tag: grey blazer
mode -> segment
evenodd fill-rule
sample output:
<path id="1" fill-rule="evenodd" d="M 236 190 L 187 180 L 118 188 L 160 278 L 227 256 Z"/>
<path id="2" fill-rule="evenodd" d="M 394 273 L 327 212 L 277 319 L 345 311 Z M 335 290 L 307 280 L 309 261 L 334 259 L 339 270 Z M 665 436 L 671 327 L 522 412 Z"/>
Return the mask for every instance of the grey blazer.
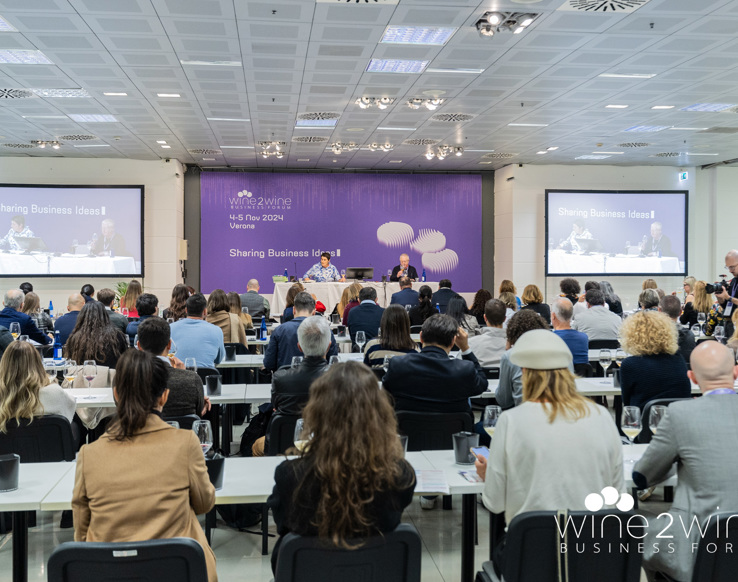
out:
<path id="1" fill-rule="evenodd" d="M 676 463 L 678 480 L 674 500 L 669 513 L 671 517 L 649 518 L 648 535 L 645 539 L 644 567 L 663 572 L 682 582 L 690 582 L 697 552 L 692 550 L 692 543 L 698 543 L 700 537 L 697 522 L 701 525 L 714 513 L 734 511 L 738 516 L 738 456 L 735 445 L 738 441 L 738 395 L 707 395 L 694 400 L 672 403 L 642 458 L 634 467 L 633 478 L 636 485 L 642 489 L 645 480 L 649 486 L 659 483 L 672 474 L 672 464 Z M 652 544 L 657 544 L 658 554 Z M 662 538 L 655 537 L 661 532 Z"/>

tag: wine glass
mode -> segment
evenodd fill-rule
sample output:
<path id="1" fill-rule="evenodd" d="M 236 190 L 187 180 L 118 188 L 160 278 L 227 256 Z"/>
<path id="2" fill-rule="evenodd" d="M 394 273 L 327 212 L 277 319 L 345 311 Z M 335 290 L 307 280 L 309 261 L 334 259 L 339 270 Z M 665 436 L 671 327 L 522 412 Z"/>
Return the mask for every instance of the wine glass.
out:
<path id="1" fill-rule="evenodd" d="M 179 429 L 180 427 L 179 423 L 178 421 L 168 420 L 167 419 L 166 423 L 174 428 Z"/>
<path id="2" fill-rule="evenodd" d="M 196 359 L 194 358 L 185 358 L 185 369 L 189 371 L 197 372 L 197 366 Z"/>
<path id="3" fill-rule="evenodd" d="M 404 306 L 406 307 L 405 308 L 408 313 L 411 311 L 412 307 L 412 305 L 408 304 Z"/>
<path id="4" fill-rule="evenodd" d="M 663 418 L 666 412 L 667 407 L 662 405 L 656 405 L 651 407 L 648 421 L 651 432 L 655 435 L 657 431 L 657 427 Z"/>
<path id="5" fill-rule="evenodd" d="M 701 328 L 702 329 L 704 330 L 704 326 L 706 322 L 706 314 L 703 312 L 699 312 L 697 315 L 697 321 Z"/>
<path id="6" fill-rule="evenodd" d="M 329 366 L 331 366 L 340 362 L 339 358 L 337 355 L 333 355 L 329 357 Z"/>
<path id="7" fill-rule="evenodd" d="M 363 353 L 363 347 L 366 343 L 366 335 L 364 331 L 357 331 L 355 338 L 355 342 L 356 344 L 359 348 L 359 353 Z"/>
<path id="8" fill-rule="evenodd" d="M 129 309 L 125 307 L 121 307 L 120 310 L 121 315 L 122 315 L 127 318 L 129 317 Z"/>
<path id="9" fill-rule="evenodd" d="M 307 446 L 309 439 L 309 435 L 305 434 L 306 432 L 304 424 L 304 420 L 301 418 L 296 421 L 294 433 L 294 438 L 293 440 L 295 448 L 300 452 L 304 452 Z"/>
<path id="10" fill-rule="evenodd" d="M 341 278 L 344 279 L 345 279 L 346 271 L 345 269 L 341 269 Z"/>
<path id="11" fill-rule="evenodd" d="M 46 375 L 47 373 L 48 379 L 50 384 L 54 383 L 57 377 L 57 371 L 55 363 L 52 361 L 44 361 L 44 368 Z"/>
<path id="12" fill-rule="evenodd" d="M 621 427 L 623 431 L 629 439 L 631 447 L 633 439 L 641 432 L 641 410 L 636 406 L 624 406 L 622 413 Z M 632 458 L 627 462 L 633 463 L 636 461 Z"/>
<path id="13" fill-rule="evenodd" d="M 29 336 L 24 334 L 22 334 L 18 337 L 18 341 L 21 342 L 28 342 L 29 340 Z"/>
<path id="14" fill-rule="evenodd" d="M 299 368 L 304 360 L 303 356 L 294 356 L 291 361 L 291 367 L 292 369 Z"/>
<path id="15" fill-rule="evenodd" d="M 174 340 L 170 340 L 170 344 L 168 352 L 168 355 L 170 358 L 176 356 L 177 351 L 177 347 L 175 342 Z"/>
<path id="16" fill-rule="evenodd" d="M 75 360 L 67 359 L 64 363 L 64 378 L 70 388 L 73 387 L 73 383 L 77 375 L 77 364 Z"/>
<path id="17" fill-rule="evenodd" d="M 20 334 L 21 329 L 20 324 L 21 323 L 16 322 L 12 322 L 9 327 L 9 330 L 12 335 L 14 339 L 17 339 Z"/>
<path id="18" fill-rule="evenodd" d="M 175 322 L 174 318 L 170 317 L 167 318 L 167 323 L 170 325 L 174 323 Z"/>
<path id="19" fill-rule="evenodd" d="M 701 334 L 701 326 L 698 324 L 696 324 L 692 326 L 691 331 L 694 336 L 695 339 L 699 338 Z"/>
<path id="20" fill-rule="evenodd" d="M 483 427 L 486 433 L 492 438 L 495 431 L 496 425 L 502 412 L 501 407 L 496 405 L 490 405 L 485 407 L 483 418 Z"/>
<path id="21" fill-rule="evenodd" d="M 381 327 L 379 327 L 377 333 L 376 337 L 377 339 L 381 339 Z"/>
<path id="22" fill-rule="evenodd" d="M 388 370 L 389 365 L 390 361 L 392 358 L 392 356 L 388 355 L 386 355 L 383 360 L 383 368 L 385 372 L 385 374 Z"/>
<path id="23" fill-rule="evenodd" d="M 91 388 L 91 382 L 96 378 L 97 374 L 97 366 L 95 360 L 86 360 L 83 364 L 82 374 L 88 384 L 88 388 Z"/>
<path id="24" fill-rule="evenodd" d="M 716 326 L 714 332 L 714 336 L 719 343 L 722 343 L 724 338 L 725 338 L 725 330 L 724 326 Z"/>
<path id="25" fill-rule="evenodd" d="M 192 429 L 199 439 L 204 455 L 207 456 L 207 452 L 213 447 L 213 434 L 211 424 L 209 420 L 195 420 L 192 425 Z"/>
<path id="26" fill-rule="evenodd" d="M 245 306 L 241 308 L 241 312 L 246 315 L 248 315 L 249 314 L 249 310 L 247 306 L 246 308 Z"/>
<path id="27" fill-rule="evenodd" d="M 623 359 L 624 360 L 626 356 L 624 349 L 618 348 L 615 353 L 615 362 L 618 367 L 620 367 L 622 363 Z"/>
<path id="28" fill-rule="evenodd" d="M 608 349 L 601 349 L 599 353 L 599 361 L 603 369 L 603 377 L 607 377 L 607 371 L 612 361 L 612 352 Z"/>

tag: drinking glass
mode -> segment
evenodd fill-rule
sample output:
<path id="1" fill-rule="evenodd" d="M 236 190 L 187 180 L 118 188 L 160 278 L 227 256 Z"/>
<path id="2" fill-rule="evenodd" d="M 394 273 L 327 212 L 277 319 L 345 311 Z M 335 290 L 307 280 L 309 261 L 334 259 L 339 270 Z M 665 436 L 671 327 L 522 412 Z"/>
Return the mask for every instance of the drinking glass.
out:
<path id="1" fill-rule="evenodd" d="M 329 366 L 331 366 L 340 362 L 339 357 L 336 355 L 332 355 L 329 359 Z"/>
<path id="2" fill-rule="evenodd" d="M 405 308 L 408 313 L 409 313 L 412 308 L 412 305 L 408 305 L 410 304 L 406 305 L 405 304 Z"/>
<path id="3" fill-rule="evenodd" d="M 30 336 L 23 334 L 18 337 L 18 341 L 23 342 L 25 342 L 29 341 L 29 337 Z"/>
<path id="4" fill-rule="evenodd" d="M 197 372 L 197 366 L 196 359 L 194 358 L 186 358 L 184 363 L 185 365 L 185 369 L 190 371 Z"/>
<path id="5" fill-rule="evenodd" d="M 302 363 L 304 358 L 301 356 L 294 356 L 291 361 L 291 368 L 299 368 Z"/>
<path id="6" fill-rule="evenodd" d="M 657 405 L 651 407 L 648 421 L 651 432 L 655 435 L 657 431 L 657 427 L 663 418 L 666 412 L 667 407 L 662 405 Z"/>
<path id="7" fill-rule="evenodd" d="M 136 333 L 133 340 L 132 348 L 133 347 L 136 349 L 138 349 L 138 336 Z"/>
<path id="8" fill-rule="evenodd" d="M 393 270 L 389 269 L 387 271 L 387 280 L 389 280 L 391 276 L 392 271 Z"/>
<path id="9" fill-rule="evenodd" d="M 83 364 L 83 368 L 82 372 L 84 377 L 88 384 L 88 388 L 90 388 L 92 381 L 96 378 L 97 374 L 97 366 L 95 360 L 86 360 Z"/>
<path id="10" fill-rule="evenodd" d="M 301 418 L 296 421 L 293 443 L 296 449 L 302 453 L 305 449 L 308 443 L 309 439 L 309 435 L 305 434 L 306 433 L 304 424 L 304 420 Z"/>
<path id="11" fill-rule="evenodd" d="M 55 363 L 52 361 L 44 361 L 44 370 L 48 377 L 50 384 L 55 382 L 57 375 L 57 369 Z"/>
<path id="12" fill-rule="evenodd" d="M 176 356 L 177 351 L 177 347 L 175 342 L 174 340 L 170 340 L 170 346 L 168 352 L 168 357 L 172 357 Z"/>
<path id="13" fill-rule="evenodd" d="M 12 322 L 9 327 L 9 330 L 12 335 L 14 339 L 17 339 L 20 334 L 21 329 L 20 324 L 21 323 L 16 322 Z"/>
<path id="14" fill-rule="evenodd" d="M 388 355 L 384 357 L 383 364 L 383 368 L 386 374 L 387 370 L 388 372 L 389 363 L 392 358 L 393 357 Z"/>
<path id="15" fill-rule="evenodd" d="M 612 352 L 608 349 L 601 349 L 599 355 L 599 361 L 603 369 L 603 377 L 607 377 L 607 371 L 612 361 Z"/>
<path id="16" fill-rule="evenodd" d="M 624 406 L 622 411 L 621 428 L 624 433 L 629 439 L 631 447 L 633 444 L 633 440 L 640 432 L 642 427 L 641 422 L 641 412 L 639 408 L 635 406 Z M 631 458 L 627 461 L 633 464 L 636 460 Z"/>
<path id="17" fill-rule="evenodd" d="M 359 348 L 359 353 L 363 353 L 363 347 L 366 343 L 366 335 L 364 331 L 358 331 L 355 338 L 355 342 Z"/>
<path id="18" fill-rule="evenodd" d="M 121 315 L 122 315 L 127 318 L 129 317 L 129 312 L 128 308 L 124 307 L 121 307 L 120 310 Z"/>
<path id="19" fill-rule="evenodd" d="M 77 374 L 77 364 L 75 360 L 67 359 L 64 363 L 64 378 L 70 388 L 72 387 Z"/>
<path id="20" fill-rule="evenodd" d="M 496 405 L 490 405 L 485 407 L 483 419 L 483 427 L 486 433 L 492 438 L 494 434 L 496 426 L 502 411 L 501 407 Z"/>
<path id="21" fill-rule="evenodd" d="M 170 317 L 167 318 L 167 323 L 170 325 L 174 323 L 175 322 L 174 318 Z"/>
<path id="22" fill-rule="evenodd" d="M 341 277 L 345 279 L 346 271 L 345 269 L 341 269 Z"/>
<path id="23" fill-rule="evenodd" d="M 336 314 L 332 314 L 331 316 L 331 320 L 332 324 L 340 324 L 341 320 L 340 315 Z"/>
<path id="24" fill-rule="evenodd" d="M 169 421 L 165 421 L 166 423 L 174 428 L 179 429 L 180 427 L 179 422 L 177 421 L 167 420 Z"/>
<path id="25" fill-rule="evenodd" d="M 381 338 L 381 327 L 378 328 L 378 329 L 376 338 L 379 339 Z"/>
<path id="26" fill-rule="evenodd" d="M 195 433 L 200 441 L 204 456 L 207 456 L 207 452 L 213 447 L 213 431 L 209 420 L 197 420 L 193 422 L 192 429 Z"/>
<path id="27" fill-rule="evenodd" d="M 725 330 L 724 326 L 716 326 L 714 332 L 714 336 L 718 342 L 722 343 L 724 338 L 725 338 Z"/>
<path id="28" fill-rule="evenodd" d="M 701 334 L 701 326 L 698 324 L 696 324 L 692 326 L 691 331 L 694 336 L 695 339 L 699 338 Z"/>
<path id="29" fill-rule="evenodd" d="M 704 312 L 700 312 L 697 316 L 697 321 L 703 331 L 705 328 L 706 319 L 706 315 Z"/>
<path id="30" fill-rule="evenodd" d="M 242 307 L 241 310 L 242 313 L 247 315 L 249 314 L 249 310 L 248 307 Z"/>
<path id="31" fill-rule="evenodd" d="M 616 351 L 615 356 L 615 361 L 617 366 L 620 367 L 622 363 L 623 359 L 625 359 L 626 355 L 624 350 L 620 348 L 619 347 Z"/>

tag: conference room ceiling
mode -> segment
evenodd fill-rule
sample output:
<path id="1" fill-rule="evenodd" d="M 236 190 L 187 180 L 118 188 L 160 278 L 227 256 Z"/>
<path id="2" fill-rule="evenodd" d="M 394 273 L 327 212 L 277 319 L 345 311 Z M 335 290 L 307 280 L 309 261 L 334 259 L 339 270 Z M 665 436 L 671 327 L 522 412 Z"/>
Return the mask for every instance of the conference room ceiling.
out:
<path id="1" fill-rule="evenodd" d="M 512 164 L 596 164 L 697 166 L 738 159 L 738 0 L 274 0 L 0 0 L 0 15 L 10 30 L 0 32 L 0 58 L 9 50 L 38 51 L 11 58 L 47 58 L 47 64 L 0 64 L 0 155 L 27 157 L 174 159 L 204 167 L 323 169 L 481 171 Z M 388 26 L 455 28 L 444 46 L 380 43 Z M 521 33 L 503 32 L 482 38 L 475 25 L 487 11 L 539 14 Z M 372 59 L 427 61 L 421 73 L 366 72 Z M 395 100 L 385 109 L 360 107 L 355 101 L 362 96 Z M 463 155 L 428 159 L 425 155 L 441 146 L 464 147 Z M 409 108 L 407 100 L 443 98 L 436 110 Z M 262 158 L 260 142 L 283 142 L 282 154 Z M 333 143 L 355 144 L 355 150 L 334 154 Z M 107 116 L 114 121 L 86 121 L 78 116 Z M 336 120 L 335 126 L 310 127 L 312 117 L 325 124 Z M 392 144 L 389 152 L 369 146 Z M 296 125 L 306 116 L 308 127 Z M 49 142 L 44 149 L 31 142 Z"/>

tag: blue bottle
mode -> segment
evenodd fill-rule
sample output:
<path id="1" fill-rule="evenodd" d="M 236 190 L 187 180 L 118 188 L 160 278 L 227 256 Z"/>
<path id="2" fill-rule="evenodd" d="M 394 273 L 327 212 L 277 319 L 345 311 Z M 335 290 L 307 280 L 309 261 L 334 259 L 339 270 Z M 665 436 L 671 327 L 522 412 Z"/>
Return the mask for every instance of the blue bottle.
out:
<path id="1" fill-rule="evenodd" d="M 55 337 L 53 347 L 53 358 L 56 362 L 62 360 L 62 344 L 59 331 L 55 331 Z"/>
<path id="2" fill-rule="evenodd" d="M 287 279 L 289 279 L 289 277 L 287 268 L 285 268 L 284 273 L 284 277 Z"/>
<path id="3" fill-rule="evenodd" d="M 53 303 L 51 300 L 49 303 L 49 315 L 53 320 L 54 316 L 54 312 Z"/>
<path id="4" fill-rule="evenodd" d="M 422 274 L 422 282 L 426 282 L 426 271 L 427 270 L 423 269 Z"/>
<path id="5" fill-rule="evenodd" d="M 441 313 L 441 309 L 439 304 L 437 303 L 436 302 L 436 306 L 435 306 L 438 313 Z"/>
<path id="6" fill-rule="evenodd" d="M 267 329 L 266 318 L 262 317 L 261 325 L 260 330 L 260 339 L 262 340 L 266 340 L 267 338 Z"/>

